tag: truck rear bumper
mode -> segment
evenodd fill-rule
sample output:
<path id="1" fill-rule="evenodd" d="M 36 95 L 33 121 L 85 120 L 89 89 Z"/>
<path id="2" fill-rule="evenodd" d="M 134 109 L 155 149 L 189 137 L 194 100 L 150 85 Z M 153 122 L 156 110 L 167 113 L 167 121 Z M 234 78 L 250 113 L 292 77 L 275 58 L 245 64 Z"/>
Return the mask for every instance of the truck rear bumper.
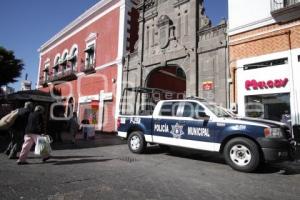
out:
<path id="1" fill-rule="evenodd" d="M 261 146 L 265 161 L 268 162 L 279 162 L 288 160 L 292 160 L 292 153 L 293 149 L 291 144 L 290 143 L 287 139 L 281 139 L 271 138 L 273 139 L 267 138 L 260 138 L 257 140 L 260 145 Z"/>

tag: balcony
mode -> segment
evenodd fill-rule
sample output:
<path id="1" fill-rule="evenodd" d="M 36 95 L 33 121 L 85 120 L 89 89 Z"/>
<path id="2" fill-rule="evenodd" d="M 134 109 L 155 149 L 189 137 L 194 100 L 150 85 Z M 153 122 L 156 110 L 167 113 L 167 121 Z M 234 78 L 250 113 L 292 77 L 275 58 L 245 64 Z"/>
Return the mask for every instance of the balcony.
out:
<path id="1" fill-rule="evenodd" d="M 67 69 L 60 74 L 60 79 L 58 80 L 69 81 L 73 80 L 77 78 L 76 74 L 76 70 L 71 68 Z"/>
<path id="2" fill-rule="evenodd" d="M 300 0 L 271 0 L 271 14 L 277 22 L 286 22 L 300 18 Z"/>
<path id="3" fill-rule="evenodd" d="M 81 72 L 84 72 L 85 74 L 89 74 L 97 72 L 96 71 L 94 67 L 95 65 L 94 66 L 95 61 L 93 64 L 85 64 L 85 65 L 81 67 Z"/>
<path id="4" fill-rule="evenodd" d="M 68 81 L 75 80 L 77 78 L 76 74 L 76 70 L 71 68 L 67 69 L 66 70 L 59 73 L 55 74 L 52 76 L 51 76 L 50 80 L 51 82 L 58 81 Z"/>

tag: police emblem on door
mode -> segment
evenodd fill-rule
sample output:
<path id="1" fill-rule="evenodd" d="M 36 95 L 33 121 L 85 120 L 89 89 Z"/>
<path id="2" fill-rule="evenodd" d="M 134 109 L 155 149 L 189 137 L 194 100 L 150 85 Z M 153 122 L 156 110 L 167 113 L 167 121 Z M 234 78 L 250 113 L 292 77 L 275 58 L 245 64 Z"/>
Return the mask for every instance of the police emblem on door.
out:
<path id="1" fill-rule="evenodd" d="M 174 124 L 176 125 L 172 125 L 172 129 L 170 133 L 172 134 L 174 138 L 180 139 L 182 135 L 184 135 L 183 129 L 183 125 L 179 125 L 179 123 Z"/>

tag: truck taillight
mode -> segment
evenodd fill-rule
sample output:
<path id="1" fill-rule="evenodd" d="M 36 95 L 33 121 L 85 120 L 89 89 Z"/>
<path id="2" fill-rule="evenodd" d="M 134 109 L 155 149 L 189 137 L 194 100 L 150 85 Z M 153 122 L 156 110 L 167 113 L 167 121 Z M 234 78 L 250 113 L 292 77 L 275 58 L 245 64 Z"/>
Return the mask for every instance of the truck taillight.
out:
<path id="1" fill-rule="evenodd" d="M 117 120 L 117 127 L 119 130 L 121 123 L 121 121 L 120 116 Z"/>

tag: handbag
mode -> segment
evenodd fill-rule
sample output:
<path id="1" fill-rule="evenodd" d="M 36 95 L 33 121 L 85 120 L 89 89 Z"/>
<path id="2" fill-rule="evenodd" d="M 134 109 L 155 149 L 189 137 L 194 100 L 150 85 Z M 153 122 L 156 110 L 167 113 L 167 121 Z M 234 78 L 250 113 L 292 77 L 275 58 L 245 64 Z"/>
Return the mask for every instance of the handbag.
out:
<path id="1" fill-rule="evenodd" d="M 34 153 L 37 155 L 42 156 L 48 156 L 50 155 L 52 151 L 51 147 L 50 143 L 51 144 L 53 140 L 52 139 L 49 135 L 44 135 L 42 136 L 38 136 L 36 146 L 35 144 L 35 149 Z"/>
<path id="2" fill-rule="evenodd" d="M 0 130 L 7 130 L 13 125 L 15 121 L 18 116 L 18 111 L 19 113 L 18 109 L 11 111 L 10 113 L 1 118 L 0 123 Z"/>

